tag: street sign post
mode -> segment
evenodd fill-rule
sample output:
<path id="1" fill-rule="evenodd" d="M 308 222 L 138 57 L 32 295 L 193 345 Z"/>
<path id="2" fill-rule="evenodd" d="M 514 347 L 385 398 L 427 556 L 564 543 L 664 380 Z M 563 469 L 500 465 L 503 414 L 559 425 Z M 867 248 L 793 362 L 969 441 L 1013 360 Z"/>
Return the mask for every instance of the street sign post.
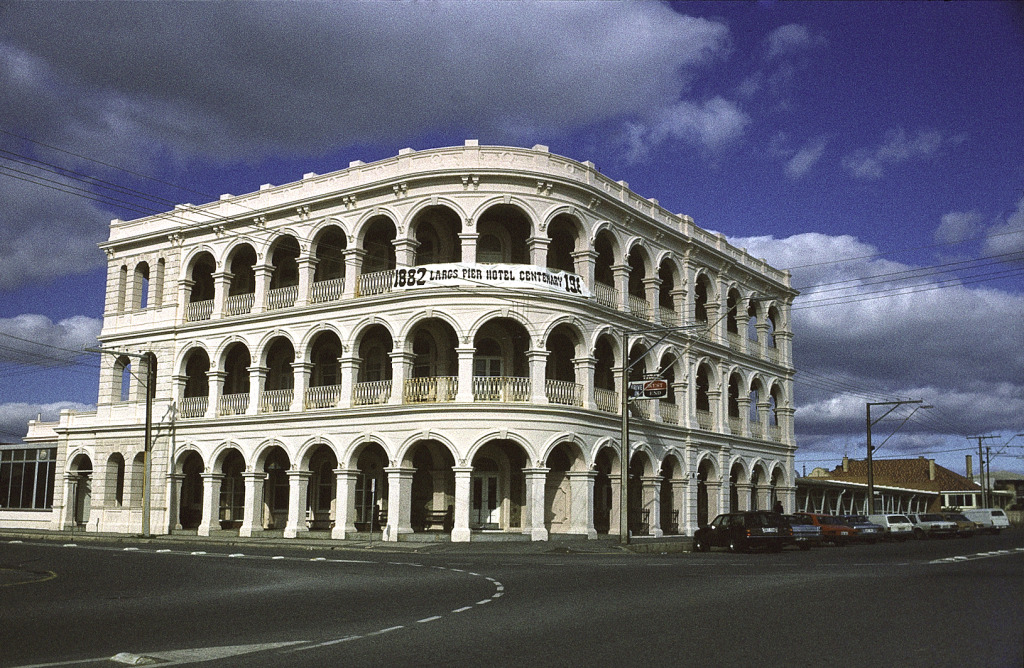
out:
<path id="1" fill-rule="evenodd" d="M 628 397 L 630 400 L 637 399 L 658 399 L 665 398 L 668 393 L 668 382 L 663 378 L 652 378 L 639 381 L 630 381 L 628 385 Z"/>

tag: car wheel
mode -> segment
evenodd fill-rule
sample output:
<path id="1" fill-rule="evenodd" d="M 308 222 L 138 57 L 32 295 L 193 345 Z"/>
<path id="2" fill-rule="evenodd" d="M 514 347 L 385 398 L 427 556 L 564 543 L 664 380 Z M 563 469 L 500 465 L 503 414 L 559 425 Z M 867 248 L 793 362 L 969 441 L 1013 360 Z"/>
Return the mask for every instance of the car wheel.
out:
<path id="1" fill-rule="evenodd" d="M 730 539 L 728 543 L 728 550 L 733 553 L 738 553 L 744 551 L 744 545 L 737 539 Z"/>
<path id="2" fill-rule="evenodd" d="M 705 539 L 701 538 L 695 538 L 694 545 L 694 552 L 709 552 L 709 546 Z"/>

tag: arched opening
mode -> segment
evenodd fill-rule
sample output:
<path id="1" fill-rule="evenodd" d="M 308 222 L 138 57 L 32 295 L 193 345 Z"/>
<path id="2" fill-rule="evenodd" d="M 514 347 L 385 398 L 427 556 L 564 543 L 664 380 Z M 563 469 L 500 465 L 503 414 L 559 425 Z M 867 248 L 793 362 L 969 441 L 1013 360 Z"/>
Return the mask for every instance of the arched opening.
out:
<path id="1" fill-rule="evenodd" d="M 71 484 L 70 496 L 73 504 L 71 515 L 71 520 L 75 526 L 84 527 L 88 524 L 91 514 L 92 492 L 91 488 L 93 467 L 90 458 L 84 454 L 79 454 L 73 459 L 69 468 L 71 472 L 70 480 Z"/>
<path id="2" fill-rule="evenodd" d="M 644 483 L 643 479 L 647 472 L 647 463 L 644 455 L 638 454 L 633 456 L 629 466 L 627 487 L 628 523 L 628 530 L 634 535 L 648 535 L 650 531 L 650 510 L 645 502 L 644 493 Z"/>
<path id="3" fill-rule="evenodd" d="M 596 254 L 594 269 L 594 290 L 597 301 L 605 306 L 615 309 L 618 305 L 617 292 L 615 288 L 614 272 L 612 268 L 615 264 L 615 258 L 614 247 L 610 233 L 601 231 L 596 237 L 594 243 L 594 250 Z"/>
<path id="4" fill-rule="evenodd" d="M 659 473 L 662 479 L 660 487 L 660 525 L 664 535 L 679 535 L 679 516 L 678 501 L 675 490 L 675 483 L 679 473 L 679 467 L 674 458 L 670 457 L 664 460 Z"/>
<path id="5" fill-rule="evenodd" d="M 184 418 L 203 417 L 206 413 L 208 408 L 209 394 L 209 378 L 210 362 L 208 354 L 203 348 L 195 347 L 186 354 L 185 360 L 185 383 L 179 409 L 180 415 Z"/>
<path id="6" fill-rule="evenodd" d="M 695 406 L 697 421 L 700 428 L 706 430 L 712 430 L 714 425 L 714 416 L 712 412 L 712 406 L 710 398 L 711 378 L 711 373 L 707 366 L 702 364 L 698 369 L 696 381 Z"/>
<path id="7" fill-rule="evenodd" d="M 485 444 L 474 457 L 470 493 L 470 528 L 480 530 L 510 530 L 522 528 L 522 516 L 525 505 L 525 476 L 523 472 L 526 462 L 525 452 L 518 444 L 507 440 L 496 440 Z"/>
<path id="8" fill-rule="evenodd" d="M 115 359 L 114 367 L 115 377 L 118 382 L 118 391 L 114 399 L 116 401 L 127 402 L 132 400 L 133 377 L 131 360 L 126 356 L 121 356 Z"/>
<path id="9" fill-rule="evenodd" d="M 556 327 L 549 336 L 546 343 L 547 357 L 545 367 L 546 397 L 553 403 L 564 405 L 583 406 L 583 385 L 576 381 L 576 360 L 580 337 L 577 331 L 568 325 L 563 324 Z"/>
<path id="10" fill-rule="evenodd" d="M 527 243 L 531 229 L 530 220 L 522 210 L 513 205 L 501 204 L 489 208 L 480 217 L 477 229 L 479 236 L 477 242 L 477 262 L 484 263 L 528 264 L 530 260 Z"/>
<path id="11" fill-rule="evenodd" d="M 263 392 L 260 397 L 260 412 L 274 412 L 289 411 L 294 397 L 294 349 L 291 342 L 286 337 L 276 337 L 269 345 L 266 356 L 266 375 Z"/>
<path id="12" fill-rule="evenodd" d="M 310 359 L 312 366 L 305 404 L 307 409 L 330 408 L 338 405 L 341 394 L 340 361 L 342 350 L 340 339 L 333 331 L 324 331 L 317 334 L 312 341 Z"/>
<path id="13" fill-rule="evenodd" d="M 739 333 L 739 308 L 741 301 L 740 293 L 734 289 L 728 292 L 727 297 L 726 330 L 730 337 L 733 342 Z"/>
<path id="14" fill-rule="evenodd" d="M 394 223 L 387 216 L 376 216 L 368 222 L 363 241 L 364 254 L 361 270 L 361 274 L 369 274 L 391 270 L 396 267 L 396 256 L 394 244 L 397 234 Z"/>
<path id="15" fill-rule="evenodd" d="M 628 285 L 630 313 L 635 317 L 646 320 L 650 320 L 651 308 L 646 296 L 647 263 L 643 251 L 635 245 L 630 251 L 628 258 L 629 270 Z"/>
<path id="16" fill-rule="evenodd" d="M 354 518 L 354 526 L 358 532 L 380 531 L 382 525 L 387 522 L 388 504 L 388 480 L 384 470 L 388 462 L 385 452 L 380 445 L 372 442 L 362 445 L 355 460 L 358 473 L 356 480 Z"/>
<path id="17" fill-rule="evenodd" d="M 232 250 L 229 264 L 231 276 L 227 299 L 225 301 L 224 311 L 226 315 L 236 315 L 249 313 L 253 307 L 255 290 L 255 265 L 257 261 L 257 254 L 251 245 L 245 243 L 239 245 Z"/>
<path id="18" fill-rule="evenodd" d="M 144 309 L 148 307 L 149 303 L 150 269 L 148 262 L 141 262 L 136 265 L 134 273 L 133 290 L 133 308 L 138 309 Z"/>
<path id="19" fill-rule="evenodd" d="M 212 255 L 207 252 L 202 252 L 193 260 L 189 275 L 191 286 L 189 293 L 187 315 L 187 321 L 196 321 L 209 319 L 212 315 L 215 292 L 213 274 L 216 270 L 216 263 Z"/>
<path id="20" fill-rule="evenodd" d="M 357 405 L 386 404 L 391 395 L 393 375 L 391 357 L 393 342 L 390 332 L 381 325 L 372 325 L 360 336 L 359 351 L 360 361 L 357 382 L 354 387 L 353 405 Z"/>
<path id="21" fill-rule="evenodd" d="M 187 451 L 183 457 L 180 465 L 182 474 L 179 507 L 179 523 L 183 529 L 196 529 L 201 522 L 203 506 L 203 486 L 202 475 L 204 468 L 202 457 L 194 451 Z"/>
<path id="22" fill-rule="evenodd" d="M 244 517 L 244 504 L 245 500 L 243 474 L 245 467 L 244 457 L 235 449 L 231 449 L 224 457 L 221 466 L 222 480 L 221 478 L 218 518 L 221 529 L 236 529 L 240 527 Z"/>
<path id="23" fill-rule="evenodd" d="M 270 253 L 272 268 L 270 283 L 270 289 L 267 296 L 267 308 L 271 310 L 293 306 L 297 298 L 299 278 L 298 259 L 300 252 L 300 247 L 294 236 L 286 235 L 276 240 Z"/>
<path id="24" fill-rule="evenodd" d="M 243 343 L 237 342 L 229 346 L 224 357 L 224 369 L 225 373 L 218 415 L 227 415 L 244 414 L 248 408 L 250 393 L 250 383 L 249 368 L 251 364 L 251 358 L 247 347 Z"/>
<path id="25" fill-rule="evenodd" d="M 455 460 L 451 453 L 442 443 L 432 440 L 418 442 L 410 450 L 405 461 L 415 469 L 412 485 L 411 512 L 411 524 L 414 531 L 439 530 L 450 533 L 454 526 L 455 482 L 454 471 Z"/>
<path id="26" fill-rule="evenodd" d="M 415 232 L 416 246 L 415 266 L 461 262 L 461 243 L 458 235 L 461 230 L 461 223 L 457 214 L 447 206 L 439 205 L 428 207 L 416 215 L 411 225 Z"/>
<path id="27" fill-rule="evenodd" d="M 709 321 L 707 308 L 710 294 L 710 289 L 709 280 L 706 275 L 701 274 L 697 279 L 694 288 L 694 319 L 699 323 L 708 323 Z"/>
<path id="28" fill-rule="evenodd" d="M 126 265 L 122 265 L 119 270 L 118 275 L 117 294 L 116 309 L 119 314 L 124 313 L 126 309 L 128 277 L 128 268 Z"/>
<path id="29" fill-rule="evenodd" d="M 598 454 L 595 463 L 597 474 L 595 481 L 594 498 L 594 520 L 595 530 L 600 534 L 610 534 L 612 509 L 615 501 L 615 495 L 613 491 L 612 476 L 618 461 L 614 452 L 609 448 L 602 448 Z"/>
<path id="30" fill-rule="evenodd" d="M 738 461 L 731 466 L 729 477 L 729 499 L 728 512 L 738 512 L 746 509 L 741 505 L 740 492 L 740 485 L 746 485 L 746 474 L 741 464 Z"/>
<path id="31" fill-rule="evenodd" d="M 666 260 L 660 266 L 658 272 L 659 283 L 658 294 L 658 304 L 660 311 L 661 324 L 668 326 L 678 326 L 682 324 L 675 306 L 676 270 L 673 264 Z"/>
<path id="32" fill-rule="evenodd" d="M 337 226 L 332 225 L 327 227 L 318 234 L 314 242 L 314 255 L 316 260 L 313 281 L 310 291 L 310 303 L 318 303 L 340 300 L 344 292 L 345 266 L 344 254 L 347 247 L 347 238 L 343 231 Z"/>
<path id="33" fill-rule="evenodd" d="M 713 482 L 714 470 L 712 465 L 707 459 L 703 459 L 698 467 L 697 484 L 697 522 L 700 527 L 706 526 L 710 520 L 710 503 L 709 482 Z"/>
<path id="34" fill-rule="evenodd" d="M 756 466 L 751 473 L 750 484 L 750 510 L 765 510 L 761 502 L 762 486 L 764 481 L 763 470 L 760 466 Z"/>
<path id="35" fill-rule="evenodd" d="M 404 401 L 409 403 L 454 401 L 458 387 L 458 363 L 456 350 L 458 339 L 452 326 L 440 319 L 428 319 L 417 324 L 411 333 L 413 358 L 412 377 L 405 380 Z"/>
<path id="36" fill-rule="evenodd" d="M 311 475 L 307 489 L 306 507 L 310 530 L 318 531 L 329 530 L 335 517 L 336 481 L 335 471 L 338 462 L 333 450 L 328 445 L 319 445 L 310 457 L 309 468 Z"/>
<path id="37" fill-rule="evenodd" d="M 125 469 L 125 462 L 123 456 L 119 453 L 112 453 L 108 459 L 106 470 L 106 483 L 105 506 L 122 507 L 124 503 Z"/>
<path id="38" fill-rule="evenodd" d="M 610 337 L 602 336 L 596 343 L 594 351 L 595 362 L 594 377 L 594 396 L 595 404 L 600 411 L 611 413 L 619 413 L 619 407 L 618 395 L 615 390 L 615 354 Z"/>
<path id="39" fill-rule="evenodd" d="M 740 402 L 739 404 L 741 380 L 738 373 L 734 373 L 730 375 L 728 385 L 728 415 L 730 432 L 735 435 L 740 435 L 742 431 L 741 425 Z"/>
<path id="40" fill-rule="evenodd" d="M 571 273 L 575 273 L 575 262 L 573 255 L 577 249 L 580 225 L 576 219 L 568 214 L 558 214 L 548 226 L 549 244 L 547 254 L 547 268 Z"/>
<path id="41" fill-rule="evenodd" d="M 509 318 L 497 318 L 484 324 L 474 338 L 474 401 L 527 402 L 530 398 L 530 381 L 526 353 L 530 345 L 529 335 L 521 324 Z"/>
<path id="42" fill-rule="evenodd" d="M 550 533 L 570 533 L 574 523 L 579 525 L 579 518 L 573 518 L 572 483 L 568 473 L 577 465 L 578 456 L 574 445 L 563 443 L 556 446 L 547 457 L 546 466 L 549 470 L 545 480 L 545 525 Z"/>
<path id="43" fill-rule="evenodd" d="M 290 467 L 290 463 L 287 453 L 280 446 L 273 446 L 268 453 L 263 468 L 266 475 L 263 487 L 263 513 L 265 529 L 282 529 L 286 526 L 290 493 L 290 487 L 287 473 Z"/>

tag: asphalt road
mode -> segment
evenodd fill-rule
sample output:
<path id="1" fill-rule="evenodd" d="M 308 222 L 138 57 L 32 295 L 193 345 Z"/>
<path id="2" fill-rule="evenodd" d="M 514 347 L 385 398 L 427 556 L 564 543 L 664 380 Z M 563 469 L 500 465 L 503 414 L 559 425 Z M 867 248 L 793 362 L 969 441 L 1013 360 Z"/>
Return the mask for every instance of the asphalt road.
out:
<path id="1" fill-rule="evenodd" d="M 50 665 L 187 664 L 210 660 L 217 666 L 326 666 L 343 665 L 436 666 L 575 665 L 856 666 L 1024 666 L 1024 530 L 999 536 L 788 551 L 778 554 L 692 554 L 638 555 L 603 546 L 600 552 L 574 553 L 555 543 L 542 552 L 509 546 L 448 546 L 421 553 L 356 550 L 297 551 L 263 546 L 217 548 L 176 545 L 79 543 L 74 547 L 51 541 L 0 542 L 0 666 Z"/>

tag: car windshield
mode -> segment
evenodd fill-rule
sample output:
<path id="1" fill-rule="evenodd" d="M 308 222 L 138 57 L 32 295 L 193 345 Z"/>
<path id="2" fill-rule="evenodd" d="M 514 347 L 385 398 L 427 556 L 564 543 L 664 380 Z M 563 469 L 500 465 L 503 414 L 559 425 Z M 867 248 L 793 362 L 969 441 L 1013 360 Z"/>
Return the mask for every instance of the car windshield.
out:
<path id="1" fill-rule="evenodd" d="M 946 515 L 946 518 L 953 521 L 971 521 L 961 514 L 951 513 Z"/>
<path id="2" fill-rule="evenodd" d="M 1005 515 L 1002 510 L 994 510 L 990 512 L 992 516 L 1002 517 L 1005 516 Z"/>
<path id="3" fill-rule="evenodd" d="M 767 527 L 778 526 L 778 521 L 775 516 L 764 513 L 755 513 L 747 516 L 747 526 L 752 527 Z"/>
<path id="4" fill-rule="evenodd" d="M 785 518 L 790 524 L 795 526 L 800 525 L 814 525 L 809 518 L 801 516 L 787 515 Z"/>
<path id="5" fill-rule="evenodd" d="M 918 516 L 920 520 L 930 522 L 939 521 L 943 521 L 944 518 L 940 515 L 936 514 L 926 514 Z"/>
<path id="6" fill-rule="evenodd" d="M 889 518 L 890 523 L 911 523 L 909 518 L 905 516 L 899 515 L 890 515 Z"/>

